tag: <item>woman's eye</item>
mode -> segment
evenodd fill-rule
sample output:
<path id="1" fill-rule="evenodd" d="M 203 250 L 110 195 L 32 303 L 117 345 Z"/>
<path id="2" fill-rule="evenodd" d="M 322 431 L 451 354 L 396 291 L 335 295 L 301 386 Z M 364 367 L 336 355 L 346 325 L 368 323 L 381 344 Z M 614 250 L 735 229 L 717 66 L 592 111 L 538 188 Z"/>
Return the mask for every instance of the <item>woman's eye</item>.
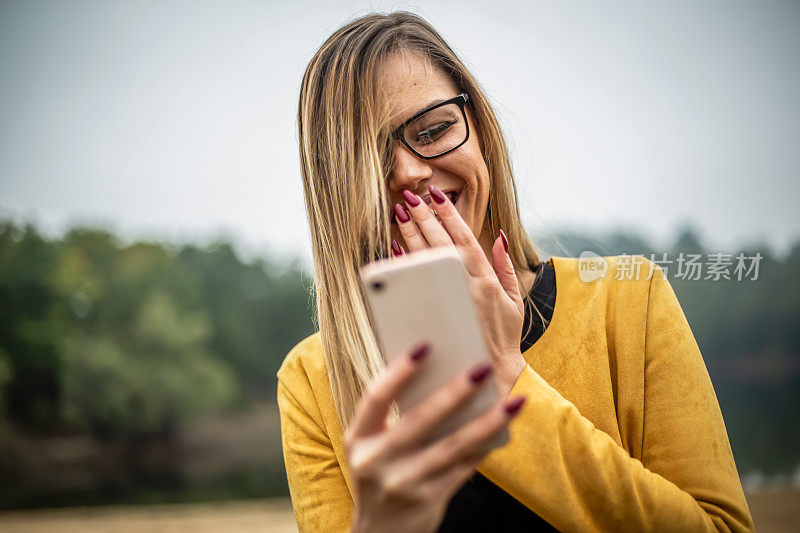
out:
<path id="1" fill-rule="evenodd" d="M 436 140 L 448 129 L 453 125 L 453 122 L 442 122 L 419 132 L 417 136 L 417 141 L 421 144 L 430 144 Z"/>

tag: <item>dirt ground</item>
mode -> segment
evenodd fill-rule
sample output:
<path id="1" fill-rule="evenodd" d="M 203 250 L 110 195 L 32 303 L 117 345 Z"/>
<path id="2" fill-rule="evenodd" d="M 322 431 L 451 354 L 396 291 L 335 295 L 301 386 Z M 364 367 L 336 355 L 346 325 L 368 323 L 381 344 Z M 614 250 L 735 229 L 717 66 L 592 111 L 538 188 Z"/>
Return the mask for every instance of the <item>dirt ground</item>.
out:
<path id="1" fill-rule="evenodd" d="M 167 533 L 188 531 L 192 533 L 243 532 L 298 532 L 289 499 L 262 500 L 198 504 L 64 509 L 35 511 L 17 511 L 0 513 L 0 531 L 7 533 L 38 533 L 57 531 L 61 533 L 85 533 L 98 532 L 121 533 Z M 766 492 L 747 495 L 757 532 L 762 533 L 800 532 L 800 491 Z"/>
<path id="2" fill-rule="evenodd" d="M 4 533 L 40 533 L 57 531 L 61 533 L 90 533 L 98 532 L 121 533 L 168 533 L 189 531 L 195 533 L 239 532 L 246 533 L 253 532 L 298 533 L 290 501 L 286 499 L 263 500 L 175 505 L 80 508 L 36 511 L 17 511 L 0 513 L 0 530 Z"/>
<path id="3" fill-rule="evenodd" d="M 748 494 L 747 498 L 757 533 L 795 533 L 800 531 L 800 491 L 783 491 L 779 492 L 762 492 L 755 494 Z"/>

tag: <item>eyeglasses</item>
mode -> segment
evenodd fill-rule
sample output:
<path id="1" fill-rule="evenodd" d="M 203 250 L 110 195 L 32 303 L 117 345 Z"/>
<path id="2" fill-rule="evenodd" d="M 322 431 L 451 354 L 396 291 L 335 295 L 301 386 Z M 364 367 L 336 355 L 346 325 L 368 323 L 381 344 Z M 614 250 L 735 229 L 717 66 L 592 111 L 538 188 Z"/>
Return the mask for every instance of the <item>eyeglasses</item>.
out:
<path id="1" fill-rule="evenodd" d="M 464 106 L 470 99 L 465 92 L 451 99 L 434 105 L 414 115 L 392 132 L 391 137 L 402 141 L 407 148 L 420 158 L 428 160 L 444 155 L 456 149 L 468 141 L 469 135 L 469 128 Z"/>

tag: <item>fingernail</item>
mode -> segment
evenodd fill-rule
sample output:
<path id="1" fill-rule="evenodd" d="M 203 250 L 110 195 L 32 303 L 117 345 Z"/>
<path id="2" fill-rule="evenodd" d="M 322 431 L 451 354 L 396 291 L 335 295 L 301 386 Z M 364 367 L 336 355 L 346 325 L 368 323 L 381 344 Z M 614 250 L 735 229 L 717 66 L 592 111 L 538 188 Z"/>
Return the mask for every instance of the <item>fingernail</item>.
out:
<path id="1" fill-rule="evenodd" d="M 436 187 L 430 184 L 429 189 L 431 196 L 437 204 L 445 204 L 447 197 Z"/>
<path id="2" fill-rule="evenodd" d="M 525 402 L 526 399 L 525 396 L 519 396 L 506 403 L 505 408 L 506 413 L 512 416 L 516 414 L 520 409 Z"/>
<path id="3" fill-rule="evenodd" d="M 505 234 L 501 228 L 500 230 L 500 234 L 503 245 L 506 252 L 508 252 L 509 248 L 509 246 L 507 238 Z"/>
<path id="4" fill-rule="evenodd" d="M 410 359 L 415 363 L 419 363 L 429 352 L 430 345 L 428 343 L 424 343 L 414 349 L 410 355 Z"/>
<path id="5" fill-rule="evenodd" d="M 413 207 L 415 207 L 419 205 L 421 201 L 419 197 L 410 191 L 408 190 L 404 190 L 403 195 L 407 203 Z"/>
<path id="6" fill-rule="evenodd" d="M 402 223 L 406 223 L 410 221 L 410 216 L 405 207 L 400 204 L 395 204 L 394 209 L 396 218 Z"/>
<path id="7" fill-rule="evenodd" d="M 491 372 L 492 368 L 490 363 L 483 363 L 478 367 L 471 372 L 469 377 L 472 383 L 476 385 L 482 382 Z"/>
<path id="8" fill-rule="evenodd" d="M 394 256 L 396 257 L 404 255 L 403 254 L 402 249 L 396 239 L 392 239 L 391 246 L 392 251 Z"/>

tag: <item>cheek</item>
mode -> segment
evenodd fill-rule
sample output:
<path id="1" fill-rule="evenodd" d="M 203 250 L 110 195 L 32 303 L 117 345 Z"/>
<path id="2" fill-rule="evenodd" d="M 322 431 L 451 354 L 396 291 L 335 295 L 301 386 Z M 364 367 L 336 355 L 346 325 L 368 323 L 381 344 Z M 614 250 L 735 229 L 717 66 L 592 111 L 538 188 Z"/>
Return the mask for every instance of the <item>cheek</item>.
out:
<path id="1" fill-rule="evenodd" d="M 470 148 L 467 153 L 467 160 L 466 164 L 471 168 L 469 173 L 472 181 L 472 186 L 482 191 L 489 187 L 489 177 L 488 170 L 479 142 L 476 138 L 471 138 L 466 145 Z"/>
<path id="2" fill-rule="evenodd" d="M 469 184 L 471 189 L 471 204 L 468 210 L 470 213 L 470 224 L 473 228 L 473 231 L 477 231 L 480 226 L 484 223 L 483 217 L 488 208 L 490 189 L 490 180 L 488 170 L 481 154 L 477 153 L 473 162 L 472 183 Z"/>
<path id="3" fill-rule="evenodd" d="M 490 180 L 488 170 L 481 154 L 477 152 L 471 159 L 469 163 L 469 170 L 464 176 L 467 181 L 467 185 L 471 190 L 478 203 L 487 201 L 490 188 Z"/>
<path id="4" fill-rule="evenodd" d="M 482 191 L 488 187 L 488 171 L 484 160 L 481 153 L 476 149 L 465 151 L 453 164 L 449 170 L 453 174 L 462 180 L 465 186 L 474 192 L 478 191 Z"/>

